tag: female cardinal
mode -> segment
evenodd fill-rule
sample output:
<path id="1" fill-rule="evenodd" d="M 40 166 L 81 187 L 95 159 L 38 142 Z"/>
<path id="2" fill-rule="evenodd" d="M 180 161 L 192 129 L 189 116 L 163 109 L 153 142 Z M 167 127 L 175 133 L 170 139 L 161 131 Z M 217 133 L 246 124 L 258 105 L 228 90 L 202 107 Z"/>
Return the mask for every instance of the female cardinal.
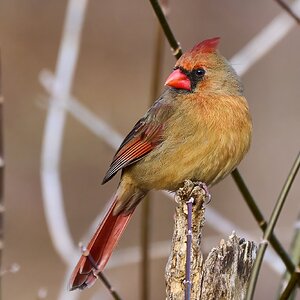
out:
<path id="1" fill-rule="evenodd" d="M 96 281 L 97 273 L 103 270 L 137 205 L 151 189 L 174 191 L 180 187 L 185 179 L 203 182 L 210 186 L 222 179 L 236 167 L 249 149 L 252 125 L 246 100 L 243 96 L 243 91 L 241 83 L 236 73 L 224 58 L 218 53 L 217 48 L 219 37 L 203 41 L 187 52 L 178 60 L 173 71 L 165 82 L 167 88 L 159 98 L 141 119 L 136 124 L 127 136 L 116 153 L 110 166 L 104 178 L 103 183 L 109 181 L 118 171 L 122 170 L 121 179 L 112 204 L 104 219 L 97 230 L 73 272 L 70 282 L 70 290 L 89 287 Z"/>

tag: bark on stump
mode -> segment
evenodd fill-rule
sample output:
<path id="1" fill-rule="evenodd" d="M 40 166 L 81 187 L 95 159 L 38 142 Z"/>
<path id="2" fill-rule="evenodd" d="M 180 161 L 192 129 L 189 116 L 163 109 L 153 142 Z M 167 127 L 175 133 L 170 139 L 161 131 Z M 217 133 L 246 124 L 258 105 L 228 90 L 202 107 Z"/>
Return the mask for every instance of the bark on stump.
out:
<path id="1" fill-rule="evenodd" d="M 165 276 L 166 284 L 166 299 L 170 299 L 179 300 L 184 299 L 185 291 L 185 286 L 184 282 L 185 278 L 187 218 L 187 207 L 186 203 L 192 196 L 195 201 L 192 214 L 193 224 L 192 252 L 191 265 L 191 279 L 192 283 L 191 300 L 227 299 L 244 299 L 253 264 L 255 259 L 257 248 L 256 244 L 238 237 L 233 233 L 227 241 L 221 240 L 220 245 L 212 249 L 204 262 L 200 247 L 202 230 L 205 220 L 204 216 L 205 210 L 204 202 L 205 198 L 205 191 L 191 181 L 187 180 L 182 188 L 177 191 L 175 199 L 178 204 L 176 208 L 175 217 L 175 223 L 171 251 L 166 268 Z"/>

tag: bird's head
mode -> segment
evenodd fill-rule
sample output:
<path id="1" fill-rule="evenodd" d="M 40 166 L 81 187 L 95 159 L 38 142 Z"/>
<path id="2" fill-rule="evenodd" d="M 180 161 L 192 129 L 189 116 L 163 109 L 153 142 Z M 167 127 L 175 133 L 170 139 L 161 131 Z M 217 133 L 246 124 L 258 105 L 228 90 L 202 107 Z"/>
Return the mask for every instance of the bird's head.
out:
<path id="1" fill-rule="evenodd" d="M 208 39 L 201 42 L 195 46 L 189 51 L 184 53 L 176 63 L 173 71 L 167 79 L 165 85 L 175 90 L 180 93 L 209 92 L 219 93 L 218 92 L 233 94 L 242 94 L 242 87 L 238 77 L 235 72 L 224 57 L 220 55 L 217 49 L 220 40 L 217 36 L 216 38 Z"/>

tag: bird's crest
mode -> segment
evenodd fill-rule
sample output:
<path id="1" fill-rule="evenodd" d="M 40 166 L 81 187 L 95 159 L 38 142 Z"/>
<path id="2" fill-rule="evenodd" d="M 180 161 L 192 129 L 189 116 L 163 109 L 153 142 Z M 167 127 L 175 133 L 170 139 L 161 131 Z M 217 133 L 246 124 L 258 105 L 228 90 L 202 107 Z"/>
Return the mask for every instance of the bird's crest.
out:
<path id="1" fill-rule="evenodd" d="M 219 43 L 220 39 L 219 37 L 215 37 L 215 38 L 208 39 L 201 42 L 196 45 L 189 51 L 188 51 L 182 55 L 180 59 L 177 61 L 176 66 L 180 66 L 187 70 L 191 70 L 195 68 L 204 67 L 207 62 L 207 55 L 205 54 L 210 54 L 215 52 Z"/>
<path id="2" fill-rule="evenodd" d="M 216 50 L 220 40 L 220 37 L 216 37 L 214 38 L 213 38 L 205 40 L 194 46 L 190 52 L 197 52 L 208 53 L 213 52 Z"/>

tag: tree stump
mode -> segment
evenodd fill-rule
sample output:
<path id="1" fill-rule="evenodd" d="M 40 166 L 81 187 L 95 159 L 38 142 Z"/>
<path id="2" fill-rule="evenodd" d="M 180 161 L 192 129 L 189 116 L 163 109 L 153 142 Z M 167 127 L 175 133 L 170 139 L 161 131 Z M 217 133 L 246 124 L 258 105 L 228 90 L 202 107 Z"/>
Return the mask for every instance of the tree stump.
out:
<path id="1" fill-rule="evenodd" d="M 178 300 L 184 299 L 185 295 L 185 276 L 187 229 L 187 207 L 186 202 L 192 197 L 195 201 L 193 206 L 192 215 L 192 229 L 193 233 L 192 242 L 191 275 L 192 288 L 191 295 L 191 300 L 207 300 L 218 299 L 231 300 L 244 299 L 252 268 L 256 255 L 257 247 L 255 243 L 238 237 L 233 232 L 227 241 L 221 240 L 219 246 L 212 249 L 204 262 L 200 247 L 203 227 L 205 222 L 204 214 L 205 210 L 204 202 L 205 198 L 205 191 L 199 186 L 188 180 L 186 180 L 183 187 L 178 190 L 176 194 L 175 199 L 178 204 L 175 211 L 175 222 L 173 235 L 171 252 L 167 263 L 165 275 L 166 285 L 166 299 L 171 300 L 171 299 Z"/>

